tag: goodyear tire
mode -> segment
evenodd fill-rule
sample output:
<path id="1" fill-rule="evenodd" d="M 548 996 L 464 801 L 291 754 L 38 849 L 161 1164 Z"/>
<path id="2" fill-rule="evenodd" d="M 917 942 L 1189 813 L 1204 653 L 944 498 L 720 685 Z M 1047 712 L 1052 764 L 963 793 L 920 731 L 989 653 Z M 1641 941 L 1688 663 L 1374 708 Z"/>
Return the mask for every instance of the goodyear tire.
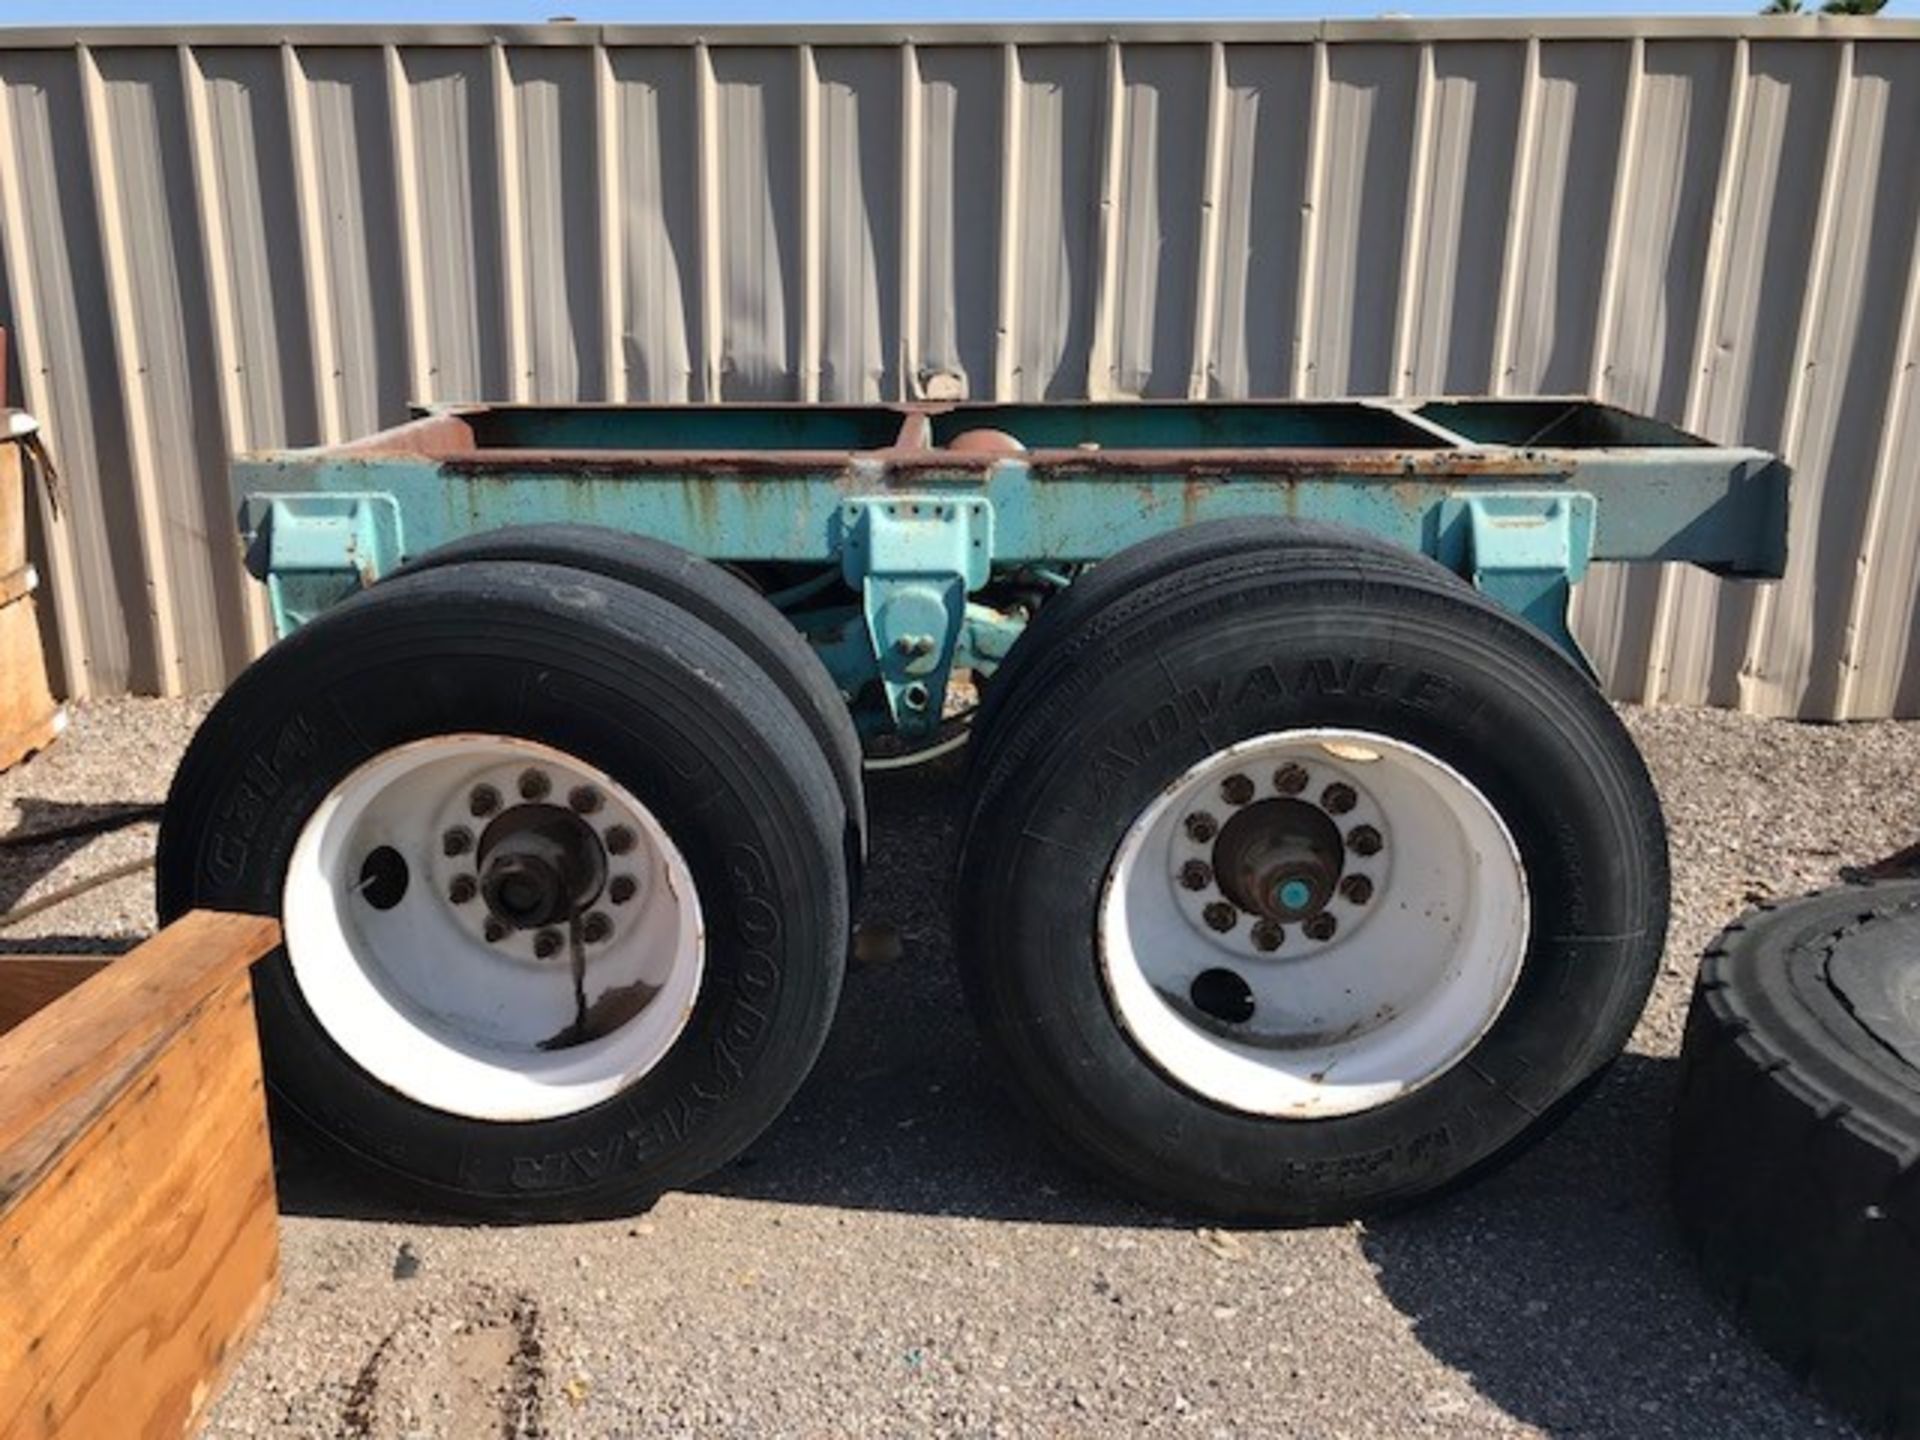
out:
<path id="1" fill-rule="evenodd" d="M 1752 912 L 1726 929 L 1705 954 L 1683 1041 L 1672 1160 L 1675 1202 L 1685 1240 L 1700 1260 L 1708 1284 L 1787 1367 L 1874 1431 L 1920 1436 L 1920 883 L 1901 881 L 1839 890 Z"/>
<path id="2" fill-rule="evenodd" d="M 1142 1197 L 1187 1213 L 1314 1223 L 1401 1205 L 1504 1157 L 1558 1116 L 1623 1045 L 1651 984 L 1664 938 L 1668 884 L 1663 820 L 1644 766 L 1615 714 L 1578 668 L 1537 634 L 1448 576 L 1342 545 L 1204 555 L 1098 609 L 1091 633 L 1059 633 L 1062 659 L 1033 661 L 976 782 L 956 892 L 963 977 L 983 1028 L 1026 1107 L 1070 1155 Z"/>
<path id="3" fill-rule="evenodd" d="M 195 736 L 169 794 L 157 861 L 162 916 L 205 905 L 280 916 L 287 944 L 257 971 L 256 991 L 268 1077 L 278 1100 L 345 1154 L 431 1205 L 501 1219 L 619 1212 L 723 1165 L 779 1113 L 818 1053 L 836 1003 L 849 925 L 844 803 L 831 768 L 804 720 L 759 667 L 715 629 L 653 594 L 572 569 L 525 562 L 452 565 L 388 581 L 334 609 L 274 648 L 233 684 Z"/>

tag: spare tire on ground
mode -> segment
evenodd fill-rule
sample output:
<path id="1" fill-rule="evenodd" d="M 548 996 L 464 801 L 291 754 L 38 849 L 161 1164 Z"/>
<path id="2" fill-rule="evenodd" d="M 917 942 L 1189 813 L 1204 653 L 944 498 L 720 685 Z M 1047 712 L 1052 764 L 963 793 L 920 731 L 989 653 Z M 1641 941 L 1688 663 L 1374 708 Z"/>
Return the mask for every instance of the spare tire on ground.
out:
<path id="1" fill-rule="evenodd" d="M 1675 1200 L 1686 1241 L 1701 1260 L 1709 1286 L 1727 1301 L 1765 1348 L 1818 1391 L 1875 1431 L 1920 1437 L 1920 881 L 1852 886 L 1757 910 L 1729 926 L 1706 952 L 1683 1043 L 1673 1162 Z"/>

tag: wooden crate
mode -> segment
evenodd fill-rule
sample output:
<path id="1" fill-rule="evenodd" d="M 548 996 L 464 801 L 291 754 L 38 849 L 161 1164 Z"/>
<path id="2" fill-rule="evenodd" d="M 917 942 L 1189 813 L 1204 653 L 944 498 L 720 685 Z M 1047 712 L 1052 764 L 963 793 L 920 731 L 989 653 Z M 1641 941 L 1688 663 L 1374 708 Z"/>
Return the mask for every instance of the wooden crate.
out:
<path id="1" fill-rule="evenodd" d="M 27 558 L 26 514 L 27 496 L 25 443 L 11 423 L 0 423 L 0 771 L 48 744 L 65 726 L 65 713 L 50 691 L 33 595 L 38 579 Z M 19 413 L 0 408 L 0 422 L 11 422 Z"/>
<path id="2" fill-rule="evenodd" d="M 194 912 L 126 956 L 110 962 L 0 956 L 0 1229 L 0 1434 L 15 1440 L 49 1437 L 177 1437 L 193 1431 L 270 1303 L 278 1276 L 277 1210 L 248 968 L 279 941 L 275 922 L 259 917 Z M 64 980 L 79 982 L 23 1019 L 18 1017 Z"/>

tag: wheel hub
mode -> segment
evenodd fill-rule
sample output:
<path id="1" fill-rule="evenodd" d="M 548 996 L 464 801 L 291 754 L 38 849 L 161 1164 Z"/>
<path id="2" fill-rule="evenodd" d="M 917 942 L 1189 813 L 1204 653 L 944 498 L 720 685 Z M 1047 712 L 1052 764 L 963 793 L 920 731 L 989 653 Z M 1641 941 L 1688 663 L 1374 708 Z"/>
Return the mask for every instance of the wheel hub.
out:
<path id="1" fill-rule="evenodd" d="M 608 868 L 604 846 L 592 827 L 570 810 L 550 804 L 520 804 L 502 813 L 490 823 L 480 839 L 476 855 L 480 893 L 491 915 L 512 929 L 527 930 L 563 923 L 595 901 L 605 884 Z"/>
<path id="2" fill-rule="evenodd" d="M 1301 799 L 1275 798 L 1254 802 L 1227 821 L 1214 845 L 1212 866 L 1222 892 L 1242 911 L 1281 923 L 1295 923 L 1321 910 L 1333 896 L 1343 871 L 1344 841 L 1338 826 L 1323 810 Z"/>
<path id="3" fill-rule="evenodd" d="M 1222 764 L 1208 782 L 1196 786 L 1173 834 L 1171 879 L 1178 909 L 1212 944 L 1239 958 L 1295 960 L 1349 935 L 1368 920 L 1376 888 L 1390 867 L 1387 818 L 1359 773 L 1366 765 L 1314 747 L 1268 771 L 1260 764 Z M 1196 1008 L 1219 1017 L 1239 1006 L 1215 1007 L 1195 999 Z"/>

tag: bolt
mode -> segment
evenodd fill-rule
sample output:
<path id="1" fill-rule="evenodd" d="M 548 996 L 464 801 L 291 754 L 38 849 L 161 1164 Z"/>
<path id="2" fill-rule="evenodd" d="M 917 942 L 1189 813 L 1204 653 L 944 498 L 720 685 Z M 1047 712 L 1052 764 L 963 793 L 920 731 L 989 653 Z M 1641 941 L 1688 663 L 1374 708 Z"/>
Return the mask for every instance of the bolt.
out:
<path id="1" fill-rule="evenodd" d="M 1213 878 L 1211 868 L 1205 861 L 1197 859 L 1189 859 L 1182 865 L 1179 876 L 1181 885 L 1186 889 L 1196 891 L 1206 889 L 1212 882 Z"/>
<path id="2" fill-rule="evenodd" d="M 1365 905 L 1371 899 L 1373 892 L 1373 881 L 1364 874 L 1353 874 L 1343 878 L 1339 887 L 1341 895 L 1354 905 Z"/>
<path id="3" fill-rule="evenodd" d="M 551 790 L 551 782 L 544 772 L 530 768 L 522 773 L 518 781 L 518 792 L 525 801 L 538 801 L 544 799 Z"/>
<path id="4" fill-rule="evenodd" d="M 1211 840 L 1217 832 L 1217 822 L 1208 812 L 1200 811 L 1186 817 L 1185 827 L 1190 839 L 1200 843 L 1205 843 Z"/>
<path id="5" fill-rule="evenodd" d="M 1309 780 L 1308 773 L 1304 767 L 1296 763 L 1289 762 L 1276 769 L 1273 778 L 1274 787 L 1282 795 L 1297 795 L 1304 790 Z"/>
<path id="6" fill-rule="evenodd" d="M 913 658 L 922 657 L 932 654 L 938 646 L 934 637 L 926 634 L 917 633 L 899 636 L 895 642 L 895 650 L 903 656 Z"/>
<path id="7" fill-rule="evenodd" d="M 1237 922 L 1237 912 L 1235 906 L 1223 901 L 1216 901 L 1207 905 L 1202 913 L 1205 923 L 1214 931 L 1224 933 L 1232 930 Z"/>
<path id="8" fill-rule="evenodd" d="M 588 943 L 599 943 L 609 938 L 613 930 L 613 923 L 607 915 L 599 911 L 595 911 L 588 914 L 582 922 L 581 931 L 582 938 Z"/>
<path id="9" fill-rule="evenodd" d="M 1376 855 L 1382 847 L 1383 841 L 1379 831 L 1371 825 L 1361 824 L 1350 831 L 1347 837 L 1347 845 L 1357 856 L 1366 857 Z"/>
<path id="10" fill-rule="evenodd" d="M 1261 920 L 1252 927 L 1251 938 L 1255 948 L 1264 952 L 1271 952 L 1280 948 L 1284 941 L 1284 931 L 1281 925 L 1271 920 Z"/>
<path id="11" fill-rule="evenodd" d="M 455 877 L 450 884 L 448 894 L 449 900 L 456 905 L 465 905 L 473 900 L 477 892 L 477 885 L 473 876 L 463 874 Z"/>
<path id="12" fill-rule="evenodd" d="M 1331 814 L 1338 815 L 1351 811 L 1357 803 L 1357 796 L 1352 786 L 1337 782 L 1328 786 L 1322 793 L 1321 802 L 1324 809 Z"/>
<path id="13" fill-rule="evenodd" d="M 605 848 L 611 855 L 624 855 L 632 850 L 636 842 L 635 832 L 629 827 L 624 825 L 615 825 L 607 830 L 604 837 Z"/>
<path id="14" fill-rule="evenodd" d="M 443 853 L 450 858 L 465 854 L 471 849 L 473 842 L 472 832 L 464 826 L 455 826 L 446 831 L 443 837 Z"/>
<path id="15" fill-rule="evenodd" d="M 584 785 L 574 788 L 568 795 L 569 804 L 574 811 L 583 815 L 589 815 L 598 811 L 603 803 L 600 793 L 595 787 Z"/>
<path id="16" fill-rule="evenodd" d="M 617 905 L 624 904 L 631 900 L 637 889 L 637 883 L 632 876 L 622 875 L 613 878 L 609 883 L 608 892 L 611 902 Z"/>
<path id="17" fill-rule="evenodd" d="M 1244 805 L 1252 800 L 1254 793 L 1254 784 L 1246 775 L 1236 773 L 1228 776 L 1223 780 L 1221 787 L 1222 796 L 1227 803 L 1237 806 Z"/>
<path id="18" fill-rule="evenodd" d="M 482 784 L 474 787 L 470 793 L 469 802 L 470 813 L 476 818 L 484 818 L 498 810 L 501 802 L 500 794 L 494 786 L 487 784 Z"/>
<path id="19" fill-rule="evenodd" d="M 490 917 L 485 921 L 483 933 L 488 943 L 497 943 L 506 937 L 508 930 L 506 924 L 496 918 Z"/>
<path id="20" fill-rule="evenodd" d="M 539 930 L 534 939 L 533 948 L 536 958 L 543 959 L 551 958 L 562 948 L 564 941 L 559 931 L 552 928 Z"/>
<path id="21" fill-rule="evenodd" d="M 1307 937 L 1316 941 L 1331 940 L 1337 929 L 1337 918 L 1330 913 L 1322 911 L 1305 919 L 1302 928 Z"/>

